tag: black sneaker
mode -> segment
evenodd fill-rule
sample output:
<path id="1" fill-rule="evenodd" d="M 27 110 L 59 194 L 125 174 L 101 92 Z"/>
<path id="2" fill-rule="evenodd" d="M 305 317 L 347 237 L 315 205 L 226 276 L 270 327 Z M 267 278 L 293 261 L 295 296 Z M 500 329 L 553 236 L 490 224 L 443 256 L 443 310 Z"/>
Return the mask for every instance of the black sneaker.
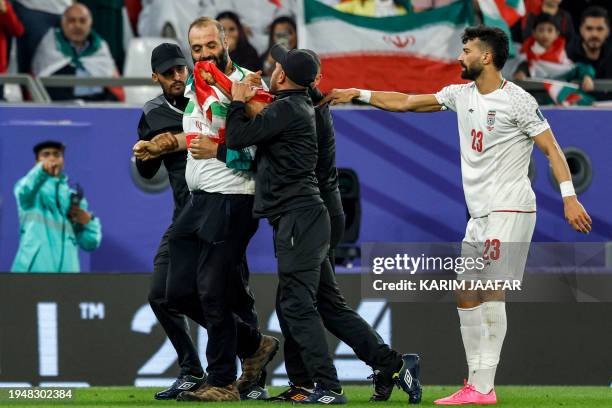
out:
<path id="1" fill-rule="evenodd" d="M 254 385 L 249 389 L 242 393 L 240 393 L 240 400 L 269 400 L 269 395 L 267 389 L 262 387 L 258 385 Z"/>
<path id="2" fill-rule="evenodd" d="M 307 398 L 303 400 L 298 402 L 302 404 L 346 404 L 348 401 L 343 391 L 341 393 L 337 393 L 331 390 L 324 389 L 317 384 L 313 393 Z"/>
<path id="3" fill-rule="evenodd" d="M 270 398 L 269 397 L 268 401 L 273 402 L 299 402 L 308 398 L 312 393 L 312 392 L 304 388 L 296 386 L 292 383 L 289 383 L 289 388 L 278 395 Z"/>
<path id="4" fill-rule="evenodd" d="M 402 365 L 398 373 L 393 374 L 393 378 L 397 386 L 405 391 L 409 395 L 409 404 L 417 404 L 421 402 L 422 392 L 422 387 L 419 380 L 420 362 L 420 357 L 416 354 L 406 354 L 402 356 Z"/>
<path id="5" fill-rule="evenodd" d="M 382 372 L 376 369 L 373 374 L 368 377 L 368 379 L 371 379 L 373 384 L 374 392 L 369 401 L 372 402 L 376 402 L 387 401 L 390 397 L 392 393 L 393 388 L 396 384 L 392 377 L 393 376 L 386 375 Z"/>
<path id="6" fill-rule="evenodd" d="M 155 394 L 154 398 L 158 400 L 171 400 L 175 399 L 181 392 L 186 391 L 195 391 L 207 380 L 207 375 L 204 373 L 201 377 L 197 377 L 190 375 L 185 375 L 179 376 L 171 386 L 167 389 L 159 392 Z"/>

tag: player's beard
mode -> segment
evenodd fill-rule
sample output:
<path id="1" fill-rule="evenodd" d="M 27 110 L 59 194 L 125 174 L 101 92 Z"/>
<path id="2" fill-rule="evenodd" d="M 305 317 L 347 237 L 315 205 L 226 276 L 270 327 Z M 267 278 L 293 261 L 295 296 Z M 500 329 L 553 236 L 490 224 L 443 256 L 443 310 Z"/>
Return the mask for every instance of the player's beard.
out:
<path id="1" fill-rule="evenodd" d="M 223 47 L 219 55 L 211 55 L 207 58 L 203 58 L 202 61 L 213 61 L 217 67 L 221 72 L 225 73 L 229 58 L 227 49 Z"/>
<path id="2" fill-rule="evenodd" d="M 461 67 L 465 68 L 461 73 L 461 78 L 464 79 L 471 80 L 475 80 L 479 77 L 483 70 L 483 66 L 481 65 L 475 65 L 471 67 L 469 67 L 461 63 Z"/>

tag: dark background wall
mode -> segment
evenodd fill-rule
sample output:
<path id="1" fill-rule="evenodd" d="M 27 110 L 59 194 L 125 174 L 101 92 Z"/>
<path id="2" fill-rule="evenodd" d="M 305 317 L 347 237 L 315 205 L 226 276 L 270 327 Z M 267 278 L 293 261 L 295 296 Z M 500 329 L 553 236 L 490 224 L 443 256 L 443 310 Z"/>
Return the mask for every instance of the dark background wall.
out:
<path id="1" fill-rule="evenodd" d="M 143 274 L 95 274 L 84 275 L 0 274 L 0 383 L 17 382 L 35 385 L 45 382 L 74 382 L 92 385 L 157 385 L 171 383 L 178 372 L 173 349 L 164 346 L 165 336 L 145 301 L 150 278 Z M 612 302 L 579 302 L 559 288 L 557 297 L 550 297 L 547 302 L 508 302 L 508 330 L 496 383 L 501 384 L 581 384 L 608 385 L 612 379 L 612 324 Z M 465 377 L 465 359 L 458 326 L 458 316 L 450 295 L 433 302 L 388 303 L 381 299 L 361 299 L 360 275 L 344 274 L 338 278 L 349 304 L 357 309 L 364 318 L 375 326 L 385 341 L 401 352 L 418 352 L 423 358 L 422 376 L 425 384 L 455 384 Z M 280 337 L 273 303 L 277 276 L 258 274 L 252 279 L 262 331 Z M 345 345 L 330 337 L 329 344 L 343 382 L 365 381 L 371 372 Z M 270 365 L 269 380 L 277 384 L 286 384 L 282 355 L 279 354 Z M 204 331 L 192 327 L 194 340 L 202 352 L 206 343 Z M 551 282 L 561 279 L 552 275 L 546 278 Z"/>

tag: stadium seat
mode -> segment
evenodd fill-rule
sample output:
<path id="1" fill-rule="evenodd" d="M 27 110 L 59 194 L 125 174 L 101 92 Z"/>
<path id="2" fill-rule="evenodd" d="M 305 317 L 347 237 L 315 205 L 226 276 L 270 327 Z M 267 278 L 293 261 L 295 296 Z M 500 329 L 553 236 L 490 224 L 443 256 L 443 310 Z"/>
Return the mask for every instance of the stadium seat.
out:
<path id="1" fill-rule="evenodd" d="M 156 46 L 164 42 L 177 43 L 174 39 L 158 37 L 143 37 L 131 39 L 127 52 L 124 66 L 123 75 L 127 77 L 150 77 L 151 73 L 150 63 L 151 53 Z M 132 86 L 125 87 L 126 103 L 141 105 L 160 94 L 160 88 L 157 86 Z"/>

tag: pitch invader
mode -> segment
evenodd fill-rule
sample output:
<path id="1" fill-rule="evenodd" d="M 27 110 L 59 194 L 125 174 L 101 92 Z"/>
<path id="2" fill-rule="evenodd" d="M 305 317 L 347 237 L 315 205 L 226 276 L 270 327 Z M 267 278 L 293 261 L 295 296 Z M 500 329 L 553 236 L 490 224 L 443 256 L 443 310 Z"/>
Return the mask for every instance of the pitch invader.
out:
<path id="1" fill-rule="evenodd" d="M 436 94 L 418 95 L 350 89 L 332 91 L 323 102 L 344 103 L 356 99 L 384 110 L 400 112 L 433 112 L 449 109 L 457 112 L 460 145 L 463 188 L 470 215 L 462 247 L 462 256 L 487 256 L 489 263 L 477 276 L 465 274 L 458 279 L 476 279 L 522 274 L 536 221 L 536 207 L 535 196 L 528 177 L 528 168 L 534 142 L 549 160 L 554 176 L 559 183 L 564 205 L 565 218 L 575 230 L 587 234 L 591 229 L 592 220 L 576 197 L 566 160 L 534 98 L 518 86 L 503 79 L 501 72 L 509 53 L 508 37 L 498 28 L 481 26 L 466 29 L 462 37 L 463 51 L 458 59 L 462 69 L 462 78 L 474 81 L 467 84 L 447 86 Z M 440 405 L 477 404 L 495 404 L 497 400 L 494 388 L 494 378 L 507 328 L 504 291 L 500 290 L 486 291 L 458 290 L 457 302 L 460 326 L 469 372 L 463 388 L 448 397 L 434 401 Z"/>

